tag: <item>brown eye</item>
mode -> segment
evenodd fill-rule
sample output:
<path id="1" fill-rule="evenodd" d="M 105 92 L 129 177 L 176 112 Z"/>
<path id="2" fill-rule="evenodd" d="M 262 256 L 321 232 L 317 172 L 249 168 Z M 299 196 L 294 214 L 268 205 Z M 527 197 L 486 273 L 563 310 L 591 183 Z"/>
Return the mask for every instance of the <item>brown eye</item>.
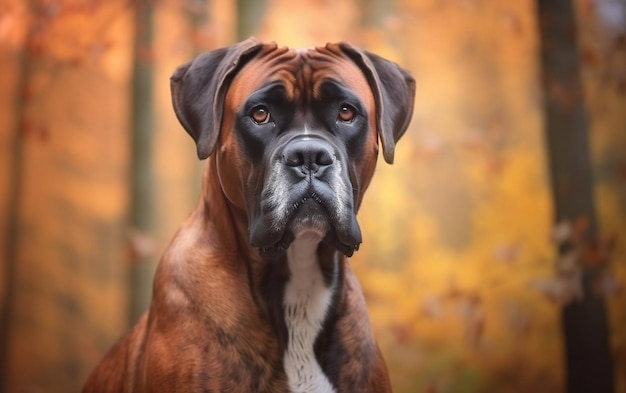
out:
<path id="1" fill-rule="evenodd" d="M 347 105 L 342 105 L 340 108 L 339 112 L 338 117 L 339 120 L 347 123 L 351 122 L 355 117 L 356 113 L 355 109 L 351 106 Z"/>
<path id="2" fill-rule="evenodd" d="M 252 111 L 251 116 L 252 120 L 257 124 L 264 124 L 268 123 L 270 118 L 270 114 L 267 108 L 263 106 L 258 106 L 260 107 L 257 107 Z"/>

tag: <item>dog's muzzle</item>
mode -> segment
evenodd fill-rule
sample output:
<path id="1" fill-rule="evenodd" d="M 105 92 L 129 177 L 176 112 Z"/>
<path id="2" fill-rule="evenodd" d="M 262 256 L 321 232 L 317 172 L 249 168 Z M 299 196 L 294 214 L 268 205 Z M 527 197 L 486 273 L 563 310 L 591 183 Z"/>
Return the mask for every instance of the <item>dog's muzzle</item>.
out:
<path id="1" fill-rule="evenodd" d="M 294 239 L 305 232 L 314 232 L 341 252 L 349 256 L 356 250 L 361 242 L 361 233 L 356 218 L 354 199 L 345 152 L 331 141 L 323 136 L 315 134 L 301 134 L 291 139 L 283 145 L 278 147 L 272 155 L 267 170 L 260 199 L 257 217 L 251 217 L 250 241 L 265 256 L 274 256 L 283 253 Z"/>

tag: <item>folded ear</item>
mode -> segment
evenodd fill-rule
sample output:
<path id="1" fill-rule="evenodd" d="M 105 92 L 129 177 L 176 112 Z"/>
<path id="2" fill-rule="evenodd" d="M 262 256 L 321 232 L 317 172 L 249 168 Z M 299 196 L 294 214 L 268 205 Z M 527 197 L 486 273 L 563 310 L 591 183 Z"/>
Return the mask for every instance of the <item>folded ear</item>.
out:
<path id="1" fill-rule="evenodd" d="M 359 66 L 369 82 L 375 98 L 377 107 L 377 125 L 379 137 L 383 148 L 383 154 L 385 161 L 389 164 L 393 163 L 394 158 L 395 144 L 405 132 L 410 122 L 413 113 L 416 83 L 414 79 L 410 74 L 395 63 L 346 43 L 339 43 L 341 50 Z"/>
<path id="2" fill-rule="evenodd" d="M 192 61 L 177 68 L 170 79 L 170 83 L 173 107 L 179 121 L 187 132 L 195 141 L 199 159 L 205 159 L 214 151 L 218 138 L 221 125 L 225 95 L 232 79 L 239 69 L 261 49 L 263 44 L 252 38 L 234 45 L 202 54 Z"/>

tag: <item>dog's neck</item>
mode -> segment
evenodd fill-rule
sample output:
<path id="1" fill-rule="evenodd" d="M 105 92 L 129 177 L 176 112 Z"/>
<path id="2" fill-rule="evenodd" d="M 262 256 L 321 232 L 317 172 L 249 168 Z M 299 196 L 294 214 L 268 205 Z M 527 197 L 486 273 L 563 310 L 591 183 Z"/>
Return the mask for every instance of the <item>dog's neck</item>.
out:
<path id="1" fill-rule="evenodd" d="M 247 215 L 244 209 L 232 203 L 224 193 L 220 183 L 215 156 L 214 154 L 207 161 L 203 179 L 202 190 L 203 197 L 199 200 L 202 205 L 201 211 L 203 215 L 202 219 L 205 221 L 207 226 L 213 227 L 214 231 L 213 236 L 222 241 L 214 243 L 228 245 L 232 248 L 219 251 L 234 254 L 242 254 L 243 259 L 254 261 L 261 262 L 261 258 L 255 250 L 249 246 L 248 235 Z"/>

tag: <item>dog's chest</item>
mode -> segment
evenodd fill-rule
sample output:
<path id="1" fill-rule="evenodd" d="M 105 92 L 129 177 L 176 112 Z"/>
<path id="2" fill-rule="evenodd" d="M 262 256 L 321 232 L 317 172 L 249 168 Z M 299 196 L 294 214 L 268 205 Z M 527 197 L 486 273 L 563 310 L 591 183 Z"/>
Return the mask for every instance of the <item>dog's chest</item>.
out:
<path id="1" fill-rule="evenodd" d="M 314 351 L 314 343 L 321 330 L 331 303 L 335 286 L 334 282 L 326 283 L 322 274 L 315 250 L 317 243 L 304 235 L 304 239 L 297 239 L 287 252 L 287 259 L 290 272 L 290 277 L 285 287 L 284 298 L 285 321 L 288 334 L 288 342 L 284 357 L 284 366 L 291 392 L 305 392 L 330 393 L 335 391 L 317 361 Z"/>

